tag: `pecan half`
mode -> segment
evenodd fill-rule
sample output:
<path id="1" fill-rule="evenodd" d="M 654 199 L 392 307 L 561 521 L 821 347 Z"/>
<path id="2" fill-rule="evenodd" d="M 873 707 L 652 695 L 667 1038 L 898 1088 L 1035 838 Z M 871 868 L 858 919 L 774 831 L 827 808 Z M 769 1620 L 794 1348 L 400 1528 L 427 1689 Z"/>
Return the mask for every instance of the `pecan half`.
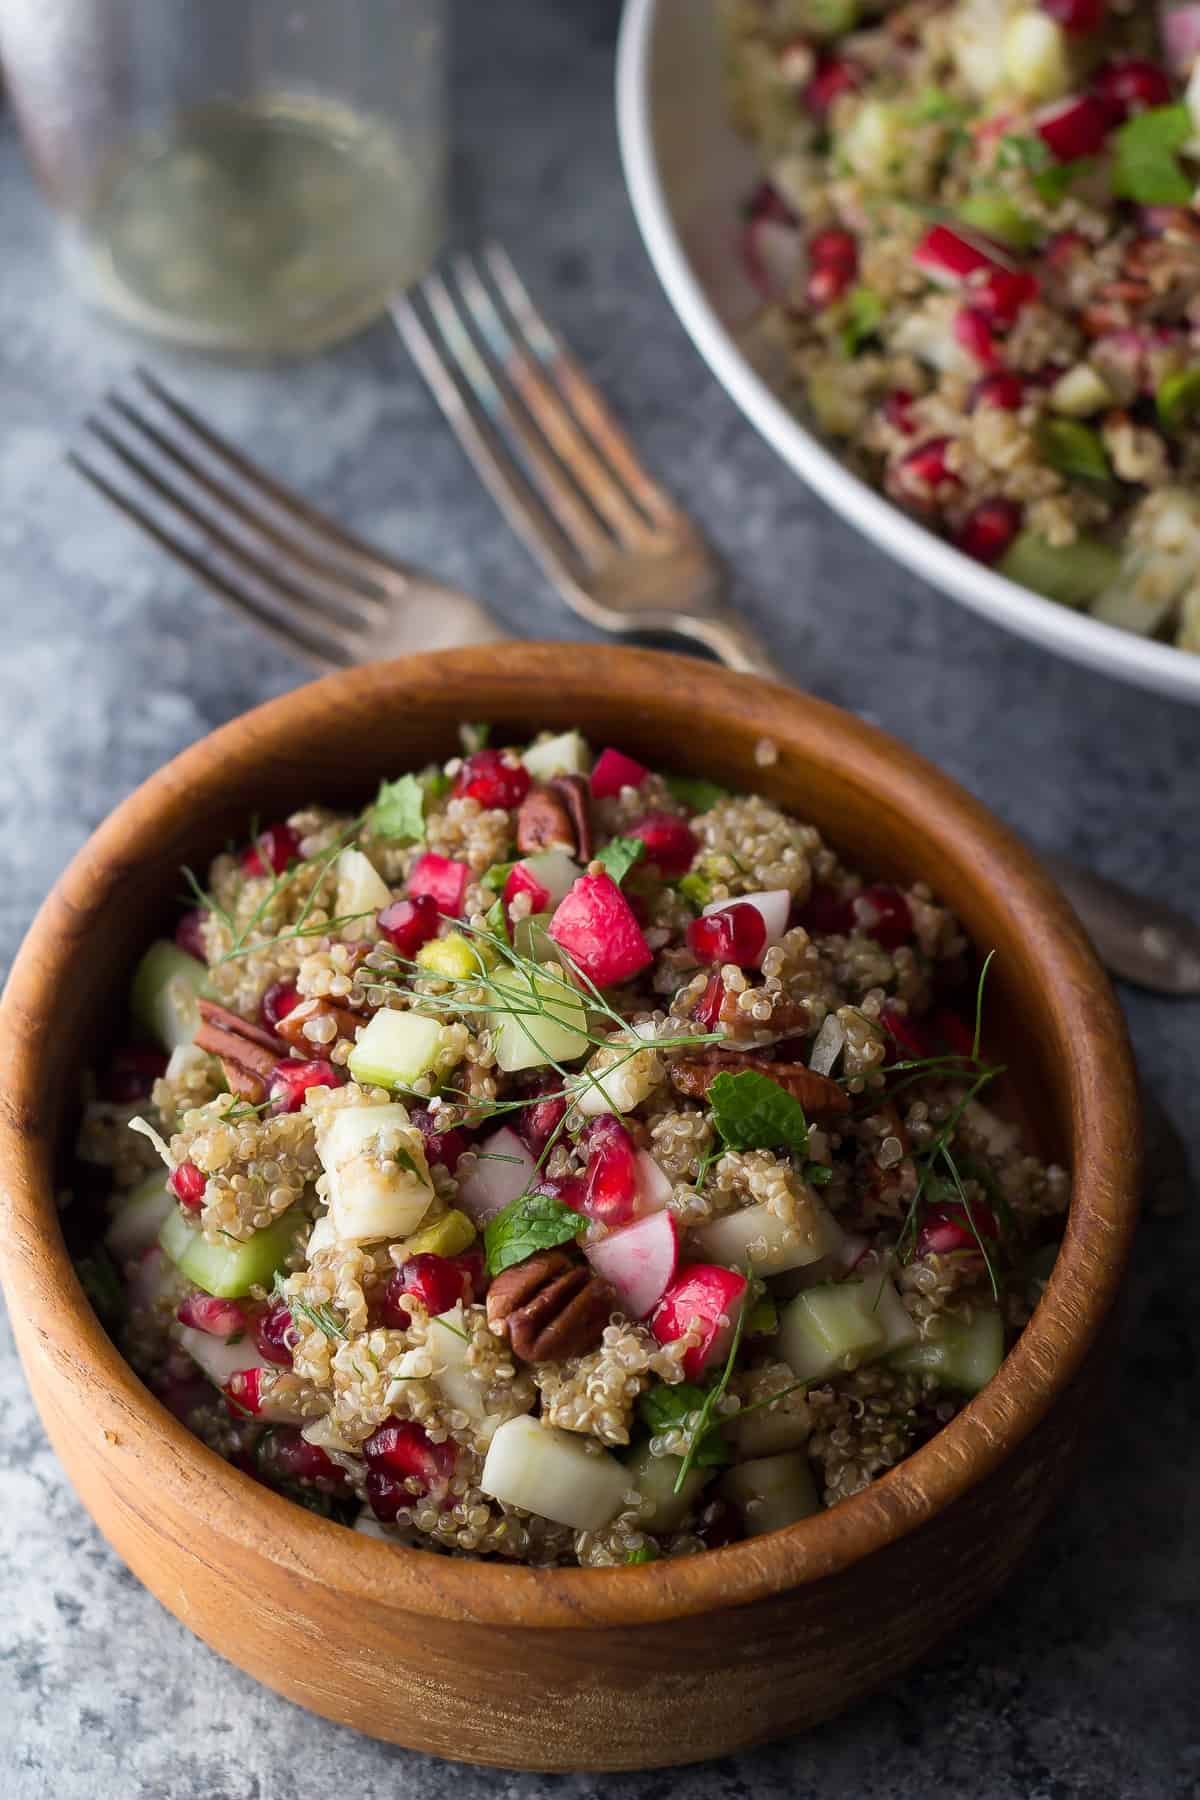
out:
<path id="1" fill-rule="evenodd" d="M 257 1105 L 265 1100 L 278 1062 L 287 1054 L 287 1049 L 277 1036 L 212 1001 L 200 999 L 197 1006 L 203 1023 L 193 1039 L 198 1048 L 219 1057 L 230 1091 Z"/>
<path id="2" fill-rule="evenodd" d="M 508 1338 L 514 1354 L 522 1361 L 532 1363 L 561 1360 L 585 1354 L 598 1343 L 617 1299 L 611 1286 L 563 1250 L 553 1249 L 539 1253 L 496 1276 L 488 1290 L 486 1308 L 489 1325 Z"/>
<path id="3" fill-rule="evenodd" d="M 298 1003 L 280 1022 L 277 1029 L 279 1037 L 293 1047 L 312 1054 L 328 1048 L 340 1038 L 354 1042 L 359 1026 L 366 1022 L 363 1016 L 327 997 L 314 997 Z M 316 1018 L 331 1018 L 336 1026 L 335 1035 L 326 1039 L 317 1040 L 306 1035 L 304 1027 Z"/>
<path id="4" fill-rule="evenodd" d="M 594 839 L 591 811 L 591 792 L 589 782 L 578 773 L 554 777 L 548 785 L 566 807 L 574 831 L 575 849 L 578 860 L 586 864 L 592 859 Z"/>
<path id="5" fill-rule="evenodd" d="M 672 1084 L 678 1092 L 692 1098 L 704 1098 L 719 1074 L 753 1070 L 771 1080 L 789 1093 L 810 1113 L 843 1113 L 849 1110 L 849 1096 L 832 1080 L 801 1065 L 768 1060 L 751 1054 L 712 1049 L 706 1052 L 680 1057 L 670 1064 L 669 1073 Z"/>
<path id="6" fill-rule="evenodd" d="M 573 854 L 576 847 L 575 833 L 565 801 L 547 787 L 533 787 L 518 808 L 516 824 L 516 846 L 522 855 L 529 855 L 551 848 L 562 848 Z"/>

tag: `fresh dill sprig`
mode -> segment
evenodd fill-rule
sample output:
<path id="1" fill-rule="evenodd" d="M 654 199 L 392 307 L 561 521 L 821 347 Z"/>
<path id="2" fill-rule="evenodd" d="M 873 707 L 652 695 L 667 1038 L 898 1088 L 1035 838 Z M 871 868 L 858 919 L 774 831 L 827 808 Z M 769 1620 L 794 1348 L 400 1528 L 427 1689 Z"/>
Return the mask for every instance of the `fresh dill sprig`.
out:
<path id="1" fill-rule="evenodd" d="M 271 1297 L 282 1302 L 293 1315 L 297 1313 L 316 1329 L 332 1340 L 343 1342 L 349 1341 L 349 1335 L 345 1326 L 339 1322 L 329 1307 L 324 1305 L 314 1306 L 287 1291 L 286 1278 L 277 1270 L 275 1277 Z"/>
<path id="2" fill-rule="evenodd" d="M 359 815 L 344 826 L 329 845 L 315 856 L 295 862 L 280 874 L 274 876 L 265 894 L 243 927 L 233 933 L 231 947 L 214 963 L 215 967 L 278 942 L 310 935 L 306 928 L 325 878 L 336 859 L 361 831 L 365 815 Z M 271 940 L 261 941 L 254 938 L 255 929 L 278 897 L 305 871 L 313 871 L 314 878 L 297 919 L 288 931 Z M 315 935 L 325 935 L 363 915 L 351 915 L 346 918 L 321 922 Z"/>

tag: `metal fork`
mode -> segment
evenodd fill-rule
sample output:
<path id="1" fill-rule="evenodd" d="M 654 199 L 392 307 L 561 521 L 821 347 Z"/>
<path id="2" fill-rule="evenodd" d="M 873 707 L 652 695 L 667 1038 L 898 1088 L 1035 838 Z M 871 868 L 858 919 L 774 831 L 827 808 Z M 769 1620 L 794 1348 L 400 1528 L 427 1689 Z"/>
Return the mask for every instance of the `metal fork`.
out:
<path id="1" fill-rule="evenodd" d="M 288 648 L 325 670 L 436 648 L 500 639 L 507 634 L 476 600 L 422 570 L 387 559 L 284 487 L 218 434 L 146 370 L 134 370 L 140 392 L 108 392 L 100 409 L 86 418 L 85 429 L 106 458 L 69 451 L 69 463 L 121 511 L 224 600 Z M 123 472 L 120 486 L 105 469 L 110 460 Z"/>
<path id="2" fill-rule="evenodd" d="M 644 471 L 630 442 L 569 351 L 540 315 L 502 248 L 489 244 L 477 258 L 459 254 L 451 264 L 452 280 L 435 270 L 412 292 L 392 302 L 392 317 L 469 458 L 513 527 L 539 559 L 559 593 L 579 616 L 607 632 L 666 631 L 702 644 L 731 669 L 782 678 L 764 645 L 726 602 L 727 576 L 717 555 L 688 517 Z"/>

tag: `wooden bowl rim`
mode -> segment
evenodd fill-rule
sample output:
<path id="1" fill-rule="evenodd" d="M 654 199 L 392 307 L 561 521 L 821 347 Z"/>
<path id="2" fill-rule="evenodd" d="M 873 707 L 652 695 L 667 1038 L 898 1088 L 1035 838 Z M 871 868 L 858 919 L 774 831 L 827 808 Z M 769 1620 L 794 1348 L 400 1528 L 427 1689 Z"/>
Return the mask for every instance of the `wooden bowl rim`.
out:
<path id="1" fill-rule="evenodd" d="M 1078 1370 L 1115 1298 L 1136 1221 L 1140 1138 L 1135 1076 L 1121 1011 L 1077 920 L 1030 852 L 973 797 L 900 742 L 842 710 L 799 692 L 682 657 L 612 646 L 514 643 L 407 658 L 324 677 L 238 717 L 179 754 L 116 808 L 71 861 L 37 915 L 14 964 L 0 1007 L 0 1039 L 10 1051 L 8 1091 L 0 1101 L 1 1271 L 21 1337 L 51 1358 L 63 1379 L 84 1385 L 139 1463 L 146 1493 L 163 1492 L 193 1509 L 202 1495 L 207 1528 L 302 1580 L 329 1586 L 350 1600 L 461 1623 L 562 1628 L 658 1623 L 763 1599 L 837 1572 L 934 1519 L 955 1497 L 991 1473 L 1040 1420 Z M 107 1337 L 79 1285 L 56 1218 L 48 1137 L 40 1122 L 37 1044 L 69 965 L 61 952 L 63 911 L 101 914 L 112 899 L 108 878 L 97 873 L 129 863 L 131 848 L 184 793 L 200 801 L 253 756 L 303 740 L 307 716 L 331 700 L 348 706 L 403 695 L 411 706 L 434 700 L 445 681 L 476 686 L 475 716 L 488 717 L 488 700 L 535 693 L 551 668 L 590 688 L 653 708 L 668 683 L 683 681 L 698 713 L 742 718 L 752 705 L 756 731 L 794 746 L 812 768 L 851 766 L 891 808 L 919 821 L 924 844 L 972 870 L 976 888 L 998 890 L 1039 967 L 1030 1013 L 1054 1024 L 1067 1060 L 1073 1135 L 1073 1197 L 1063 1246 L 1043 1301 L 992 1383 L 934 1438 L 867 1490 L 785 1531 L 689 1558 L 620 1569 L 536 1569 L 441 1557 L 385 1544 L 325 1521 L 260 1487 L 206 1448 L 149 1393 Z"/>

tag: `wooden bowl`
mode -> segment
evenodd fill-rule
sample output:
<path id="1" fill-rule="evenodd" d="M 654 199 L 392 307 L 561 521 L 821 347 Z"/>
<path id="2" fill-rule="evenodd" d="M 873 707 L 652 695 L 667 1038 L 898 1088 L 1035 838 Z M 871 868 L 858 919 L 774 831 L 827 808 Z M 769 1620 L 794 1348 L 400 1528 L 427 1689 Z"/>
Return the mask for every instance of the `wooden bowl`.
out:
<path id="1" fill-rule="evenodd" d="M 699 1760 L 820 1721 L 903 1670 L 996 1592 L 1060 1497 L 1099 1397 L 1109 1320 L 1135 1223 L 1139 1138 L 1134 1076 L 1120 1011 L 1073 915 L 1026 850 L 972 798 L 898 743 L 822 702 L 689 660 L 597 646 L 515 644 L 415 658 L 329 677 L 234 721 L 177 758 L 124 802 L 76 857 L 38 915 L 12 973 L 0 1014 L 7 1079 L 0 1140 L 2 1270 L 20 1350 L 47 1431 L 79 1493 L 116 1551 L 169 1609 L 222 1654 L 298 1703 L 373 1735 L 455 1759 L 530 1769 L 626 1769 Z M 1042 1304 L 996 1378 L 944 1431 L 867 1491 L 783 1532 L 687 1559 L 613 1570 L 530 1570 L 393 1548 L 320 1519 L 263 1489 L 205 1449 L 140 1384 L 95 1319 L 68 1260 L 54 1205 L 56 1158 L 71 1129 L 79 1070 L 112 1029 L 138 949 L 172 916 L 181 863 L 199 865 L 230 836 L 311 798 L 361 800 L 382 776 L 452 753 L 459 720 L 496 720 L 502 741 L 539 726 L 580 726 L 594 742 L 771 795 L 816 823 L 853 863 L 881 877 L 928 878 L 981 948 L 997 950 L 988 1009 L 1042 1150 L 1074 1168 L 1074 1196 L 1062 1251 Z M 777 746 L 777 760 L 758 764 L 760 741 Z"/>

